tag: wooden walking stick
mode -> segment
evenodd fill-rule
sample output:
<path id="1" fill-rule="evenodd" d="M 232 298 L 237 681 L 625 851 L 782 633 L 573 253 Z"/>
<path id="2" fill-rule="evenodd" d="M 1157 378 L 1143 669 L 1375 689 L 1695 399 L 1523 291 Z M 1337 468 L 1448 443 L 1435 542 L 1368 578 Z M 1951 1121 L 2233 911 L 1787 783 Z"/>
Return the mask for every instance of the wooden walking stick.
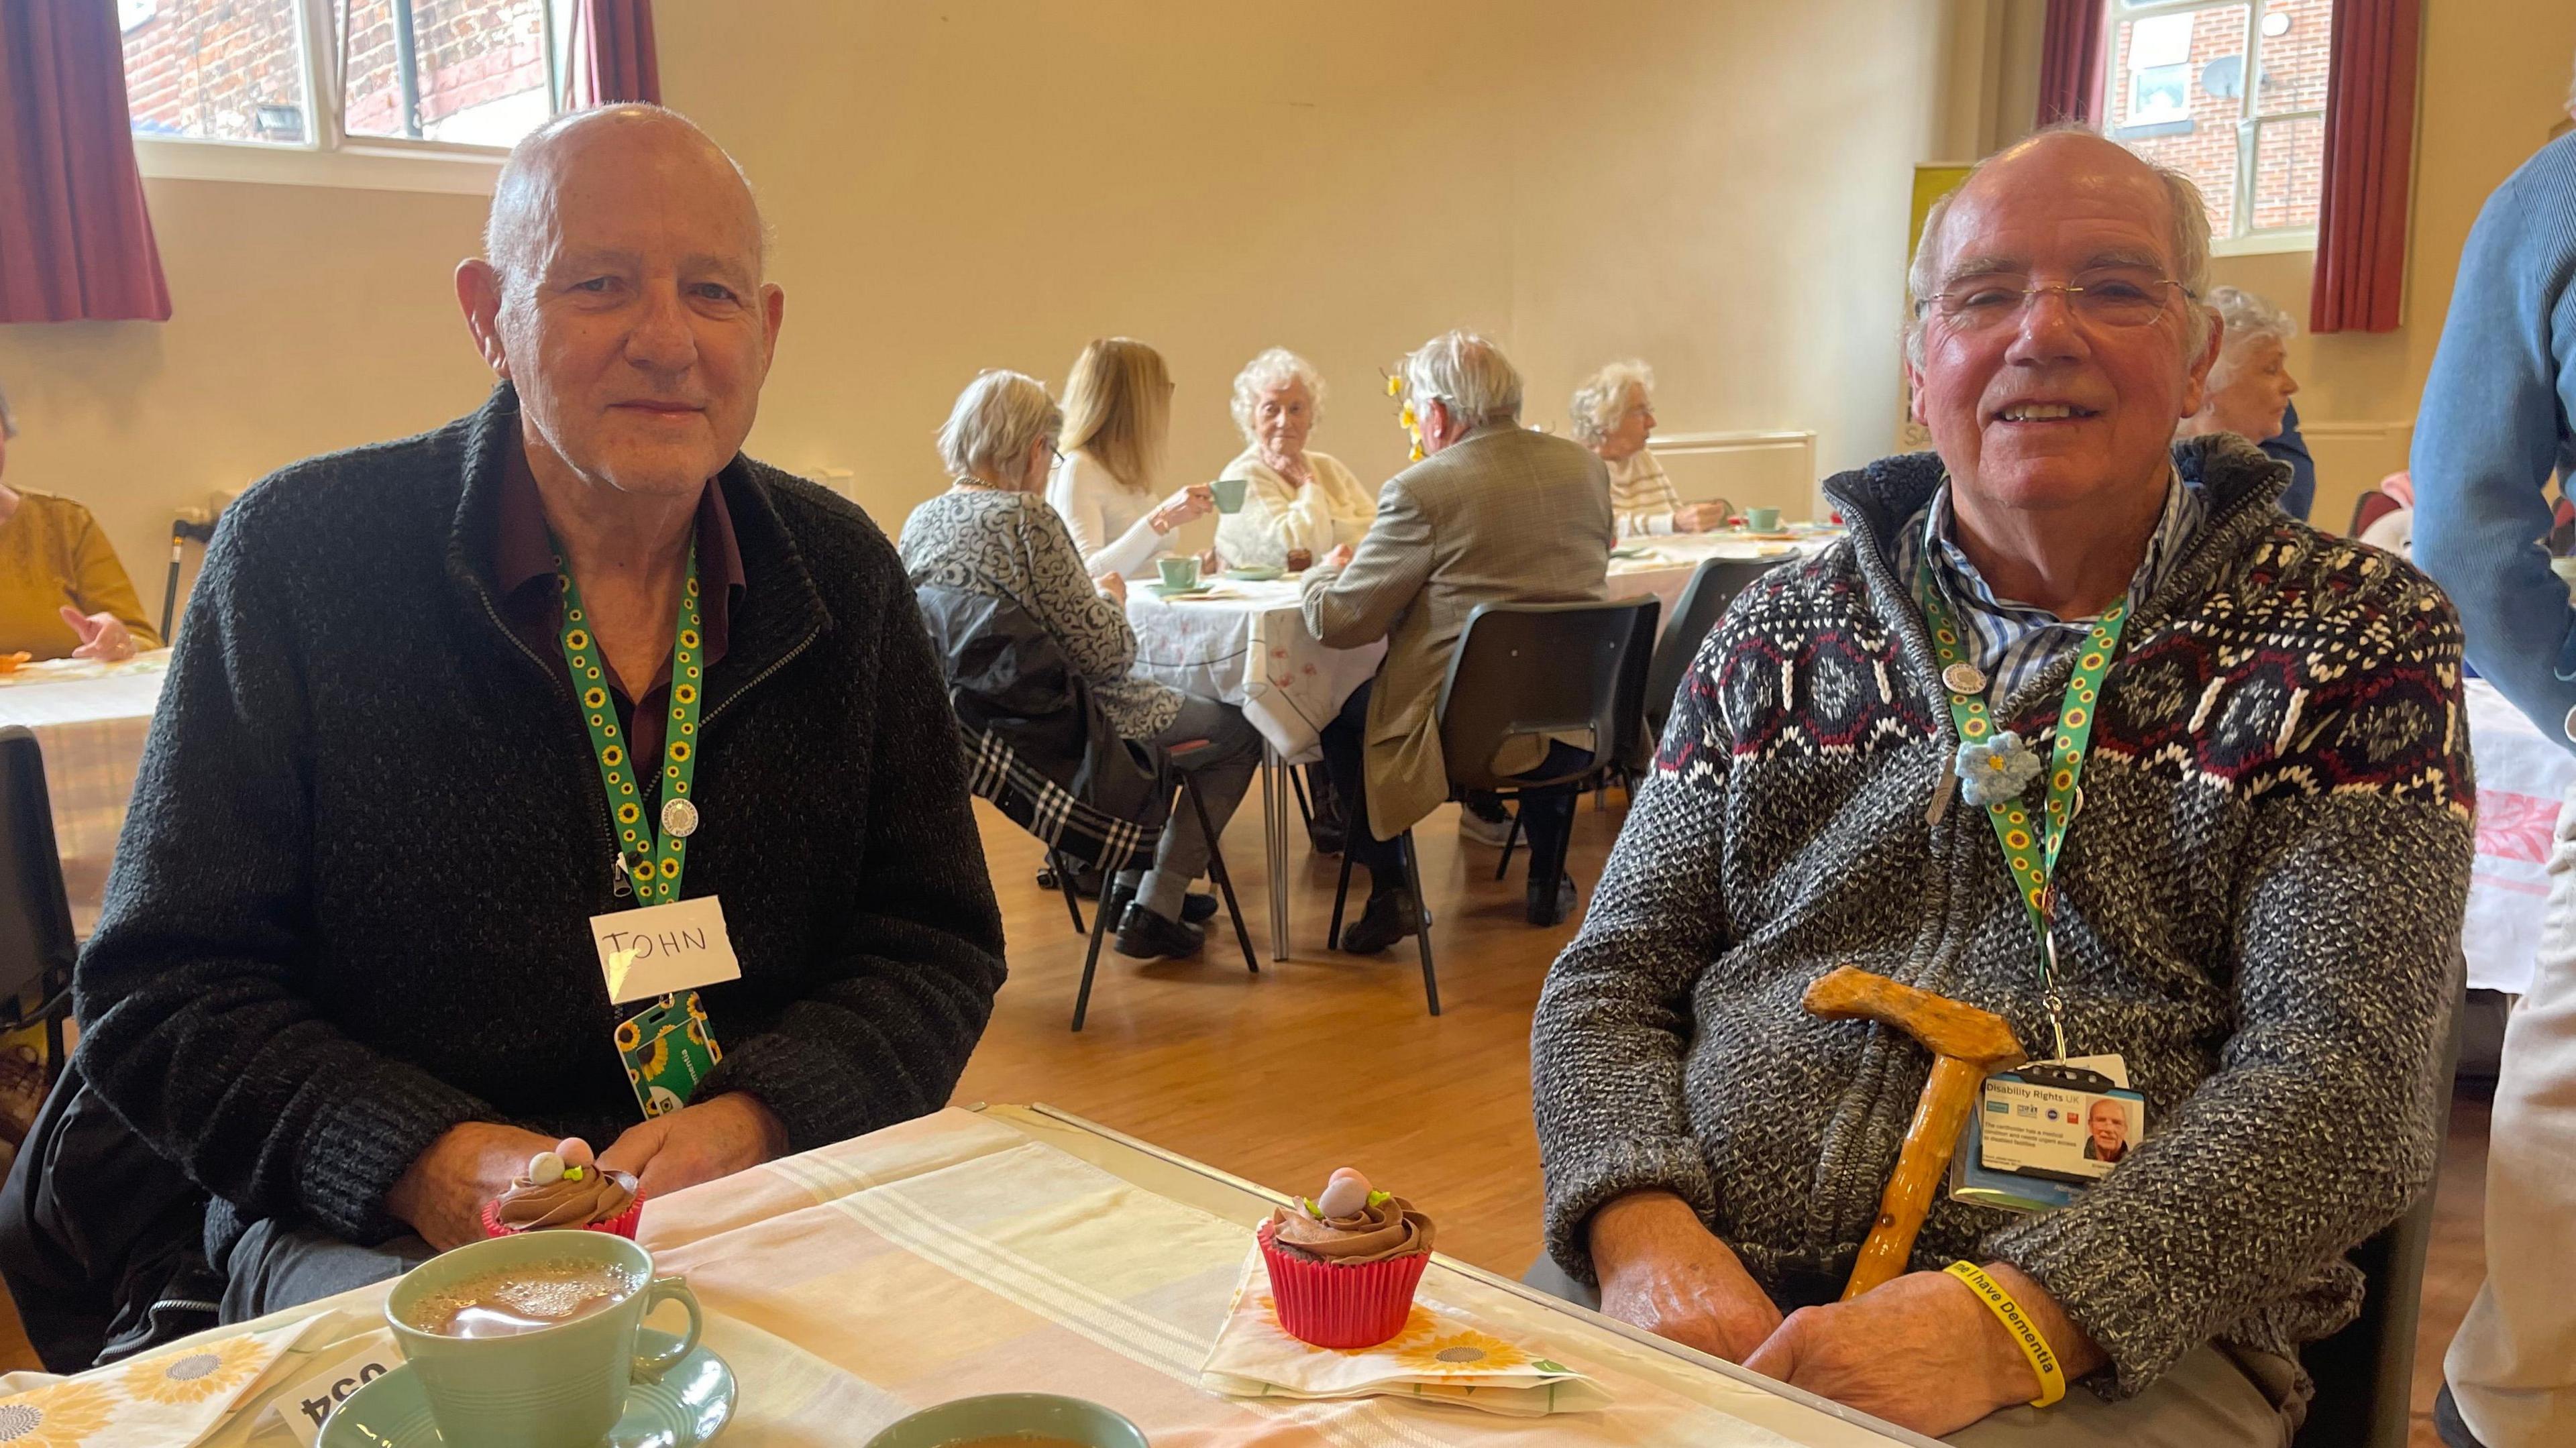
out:
<path id="1" fill-rule="evenodd" d="M 1987 1074 L 2021 1064 L 2027 1057 L 2008 1022 L 1991 1013 L 1845 965 L 1818 979 L 1803 995 L 1806 1010 L 1827 1019 L 1869 1019 L 1904 1030 L 1934 1054 L 1935 1061 L 1882 1198 L 1878 1216 L 1860 1252 L 1842 1299 L 1850 1300 L 1904 1273 L 1913 1245 Z"/>

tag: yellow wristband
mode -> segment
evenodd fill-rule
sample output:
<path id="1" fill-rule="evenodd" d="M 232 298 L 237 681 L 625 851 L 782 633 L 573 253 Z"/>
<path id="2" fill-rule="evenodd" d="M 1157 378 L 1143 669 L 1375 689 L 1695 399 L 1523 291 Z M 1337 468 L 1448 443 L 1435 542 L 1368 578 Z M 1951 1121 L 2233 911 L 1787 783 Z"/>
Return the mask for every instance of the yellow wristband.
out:
<path id="1" fill-rule="evenodd" d="M 1968 1285 L 1986 1307 L 2000 1320 L 2031 1365 L 2041 1385 L 2039 1396 L 2031 1400 L 2031 1406 L 2045 1408 L 2059 1401 L 2065 1395 L 2065 1377 L 2057 1355 L 2011 1297 L 1979 1267 L 1965 1260 L 1952 1263 L 1945 1271 Z"/>

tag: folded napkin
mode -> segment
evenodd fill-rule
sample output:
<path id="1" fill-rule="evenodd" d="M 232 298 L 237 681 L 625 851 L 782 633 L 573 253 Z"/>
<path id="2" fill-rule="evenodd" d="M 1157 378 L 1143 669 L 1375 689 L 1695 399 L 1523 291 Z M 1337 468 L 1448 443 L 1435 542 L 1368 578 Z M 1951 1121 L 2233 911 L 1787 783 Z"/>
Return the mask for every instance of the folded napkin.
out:
<path id="1" fill-rule="evenodd" d="M 46 1380 L 39 1374 L 10 1374 L 8 1387 L 21 1390 L 32 1380 L 43 1384 L 0 1398 L 0 1444 L 29 1443 L 51 1448 L 107 1448 L 111 1445 L 152 1444 L 162 1448 L 186 1448 L 226 1423 L 234 1407 L 270 1381 L 292 1350 L 323 1331 L 330 1313 L 265 1332 L 187 1343 L 155 1355 L 69 1377 Z"/>
<path id="2" fill-rule="evenodd" d="M 1246 1260 L 1226 1321 L 1202 1370 L 1201 1385 L 1228 1396 L 1318 1399 L 1383 1395 L 1423 1398 L 1518 1418 L 1598 1410 L 1610 1404 L 1610 1394 L 1586 1376 L 1481 1330 L 1456 1312 L 1417 1296 L 1403 1331 L 1387 1342 L 1368 1349 L 1336 1350 L 1317 1348 L 1289 1336 L 1278 1325 L 1268 1280 L 1257 1245 Z"/>

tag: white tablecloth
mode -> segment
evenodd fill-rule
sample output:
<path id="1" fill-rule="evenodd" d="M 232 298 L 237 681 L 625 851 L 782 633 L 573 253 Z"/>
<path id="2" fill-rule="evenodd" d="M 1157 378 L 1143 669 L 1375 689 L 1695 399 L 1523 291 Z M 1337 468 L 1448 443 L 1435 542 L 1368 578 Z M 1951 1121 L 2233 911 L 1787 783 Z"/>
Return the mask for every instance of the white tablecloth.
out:
<path id="1" fill-rule="evenodd" d="M 1710 558 L 1784 560 L 1821 551 L 1839 537 L 1839 533 L 1815 533 L 1790 541 L 1759 541 L 1719 534 L 1680 535 L 1621 541 L 1620 550 L 1642 549 L 1640 556 L 1625 558 L 1614 556 L 1610 562 L 1609 590 L 1613 599 L 1653 594 L 1661 601 L 1659 627 L 1671 624 L 1681 593 L 1701 563 Z"/>
<path id="2" fill-rule="evenodd" d="M 86 938 L 96 920 L 109 867 L 168 664 L 169 651 L 162 648 L 116 665 L 67 660 L 31 665 L 0 679 L 0 726 L 22 725 L 34 732 L 42 753 L 56 838 L 76 933 Z"/>
<path id="3" fill-rule="evenodd" d="M 1166 601 L 1141 582 L 1130 593 L 1127 613 L 1138 640 L 1137 672 L 1187 692 L 1237 705 L 1281 758 L 1293 762 L 1314 758 L 1320 734 L 1352 692 L 1374 674 L 1386 648 L 1381 642 L 1349 650 L 1330 649 L 1312 639 L 1299 609 L 1300 585 L 1286 579 L 1257 583 L 1218 580 L 1208 593 Z"/>
<path id="4" fill-rule="evenodd" d="M 2483 679 L 2469 679 L 2465 686 L 2471 743 L 2477 776 L 2476 848 L 2464 936 L 2468 986 L 2519 994 L 2528 989 L 2535 966 L 2547 886 L 2546 867 L 2560 805 L 2576 775 L 2576 755 L 2532 722 Z"/>

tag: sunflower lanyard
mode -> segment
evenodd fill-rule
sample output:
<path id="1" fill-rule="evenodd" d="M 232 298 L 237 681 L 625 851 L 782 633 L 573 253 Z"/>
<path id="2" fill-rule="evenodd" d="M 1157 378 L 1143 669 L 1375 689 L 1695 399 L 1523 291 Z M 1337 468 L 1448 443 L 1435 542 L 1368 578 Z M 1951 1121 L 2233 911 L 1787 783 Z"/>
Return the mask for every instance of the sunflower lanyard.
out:
<path id="1" fill-rule="evenodd" d="M 2053 924 L 2058 898 L 2053 876 L 2069 825 L 2082 806 L 2081 782 L 2102 681 L 2116 655 L 2130 604 L 2125 597 L 2096 618 L 2077 658 L 2059 710 L 2044 797 L 2044 820 L 2035 837 L 2029 812 L 2019 798 L 2039 763 L 2014 733 L 1994 728 L 1983 694 L 1989 683 L 1983 671 L 1962 655 L 1962 633 L 1926 564 L 1917 575 L 1917 598 L 1927 622 L 1961 745 L 1954 765 L 1965 801 L 1984 805 L 2041 948 L 2045 1003 L 2059 1061 L 2069 1060 Z"/>
<path id="2" fill-rule="evenodd" d="M 658 820 L 648 823 L 637 778 L 609 691 L 609 679 L 576 582 L 558 552 L 555 562 L 563 598 L 561 644 L 595 754 L 618 839 L 616 879 L 621 896 L 631 884 L 636 912 L 679 903 L 687 841 L 700 823 L 692 798 L 704 672 L 698 560 L 693 544 L 678 608 L 670 673 Z M 695 988 L 666 992 L 618 1025 L 614 1041 L 647 1118 L 679 1108 L 722 1057 Z M 688 930 L 660 933 L 638 927 L 633 948 L 620 957 L 602 947 L 612 1001 L 631 999 L 621 991 L 624 967 L 655 950 L 654 941 L 688 943 Z M 738 973 L 718 913 L 713 927 L 726 976 Z"/>

